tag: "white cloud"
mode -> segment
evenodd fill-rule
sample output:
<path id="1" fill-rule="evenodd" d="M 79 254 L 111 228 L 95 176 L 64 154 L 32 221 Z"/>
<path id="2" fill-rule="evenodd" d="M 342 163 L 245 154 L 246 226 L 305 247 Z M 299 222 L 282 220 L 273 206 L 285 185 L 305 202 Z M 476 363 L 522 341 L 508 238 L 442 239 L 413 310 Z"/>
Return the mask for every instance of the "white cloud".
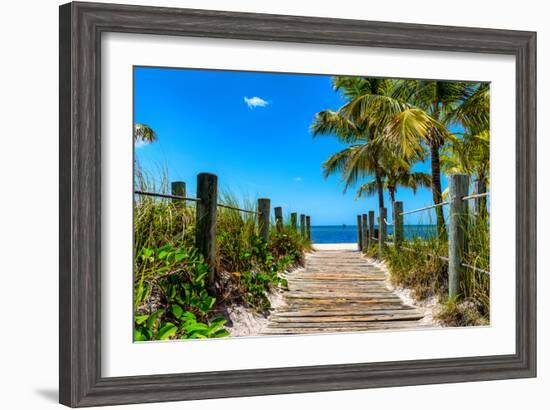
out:
<path id="1" fill-rule="evenodd" d="M 249 98 L 245 96 L 244 101 L 248 106 L 251 109 L 258 107 L 264 107 L 268 105 L 268 101 L 256 96 Z"/>
<path id="2" fill-rule="evenodd" d="M 301 182 L 302 180 L 302 178 L 300 177 L 296 177 L 295 176 L 294 181 Z"/>

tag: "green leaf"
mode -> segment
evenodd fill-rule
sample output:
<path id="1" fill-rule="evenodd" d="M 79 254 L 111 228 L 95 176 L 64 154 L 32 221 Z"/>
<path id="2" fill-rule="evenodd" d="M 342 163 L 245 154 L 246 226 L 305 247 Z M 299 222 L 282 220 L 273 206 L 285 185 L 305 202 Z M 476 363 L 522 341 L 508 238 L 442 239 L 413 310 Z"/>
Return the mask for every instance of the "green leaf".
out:
<path id="1" fill-rule="evenodd" d="M 208 337 L 200 333 L 195 333 L 188 338 L 197 338 L 204 339 Z"/>
<path id="2" fill-rule="evenodd" d="M 166 322 L 160 326 L 158 333 L 158 339 L 161 340 L 166 340 L 170 338 L 168 337 L 175 335 L 178 329 L 175 325 L 169 322 Z"/>
<path id="3" fill-rule="evenodd" d="M 144 335 L 140 329 L 134 329 L 134 334 L 133 332 L 134 338 L 133 336 L 134 341 L 146 341 L 147 339 L 145 335 Z"/>
<path id="4" fill-rule="evenodd" d="M 146 326 L 148 329 L 152 331 L 154 328 L 155 323 L 158 318 L 164 311 L 163 309 L 159 309 L 159 310 L 155 312 L 152 315 L 151 314 L 147 320 Z"/>
<path id="5" fill-rule="evenodd" d="M 169 288 L 169 294 L 167 296 L 169 300 L 171 300 L 175 298 L 177 291 L 177 289 L 175 285 L 171 285 Z"/>
<path id="6" fill-rule="evenodd" d="M 149 315 L 136 315 L 134 318 L 135 323 L 139 325 L 143 324 L 149 317 Z"/>
<path id="7" fill-rule="evenodd" d="M 170 308 L 172 314 L 178 319 L 183 315 L 184 311 L 179 305 L 173 304 Z"/>
<path id="8" fill-rule="evenodd" d="M 168 251 L 173 249 L 171 245 L 169 244 L 167 244 L 157 249 L 157 253 L 158 251 L 159 253 L 164 251 Z"/>
<path id="9" fill-rule="evenodd" d="M 214 338 L 220 338 L 229 336 L 231 334 L 225 329 L 221 329 L 217 331 L 211 336 Z"/>
<path id="10" fill-rule="evenodd" d="M 142 281 L 141 280 L 136 291 L 135 300 L 135 305 L 136 307 L 145 299 L 146 291 L 147 290 Z"/>
<path id="11" fill-rule="evenodd" d="M 222 317 L 219 317 L 215 319 L 209 324 L 214 327 L 219 327 L 225 325 L 227 322 L 227 320 Z"/>
<path id="12" fill-rule="evenodd" d="M 192 323 L 194 324 L 186 325 L 185 324 L 184 328 L 187 333 L 190 333 L 198 331 L 203 331 L 208 330 L 208 325 L 207 325 L 203 323 Z"/>
<path id="13" fill-rule="evenodd" d="M 199 283 L 205 278 L 208 272 L 207 271 L 198 275 L 193 281 L 193 282 L 198 284 Z"/>
<path id="14" fill-rule="evenodd" d="M 175 254 L 175 258 L 174 258 L 176 262 L 180 262 L 182 260 L 187 258 L 189 256 L 185 253 L 182 253 L 180 252 Z"/>
<path id="15" fill-rule="evenodd" d="M 150 258 L 153 254 L 154 253 L 152 249 L 148 248 L 142 248 L 141 253 L 142 258 L 145 259 L 146 259 Z"/>
<path id="16" fill-rule="evenodd" d="M 211 309 L 214 305 L 216 301 L 216 298 L 215 297 L 211 297 L 208 303 L 209 309 Z"/>
<path id="17" fill-rule="evenodd" d="M 186 311 L 181 315 L 180 319 L 188 321 L 196 321 L 196 317 L 192 312 Z"/>

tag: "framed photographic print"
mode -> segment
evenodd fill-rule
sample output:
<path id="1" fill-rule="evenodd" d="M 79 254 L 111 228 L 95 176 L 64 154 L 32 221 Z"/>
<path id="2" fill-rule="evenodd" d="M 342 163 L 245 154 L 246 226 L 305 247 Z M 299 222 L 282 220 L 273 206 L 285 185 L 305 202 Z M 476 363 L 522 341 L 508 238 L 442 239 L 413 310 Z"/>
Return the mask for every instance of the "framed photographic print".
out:
<path id="1" fill-rule="evenodd" d="M 536 373 L 536 78 L 535 33 L 531 32 L 71 2 L 60 7 L 60 402 L 73 407 L 533 377 Z"/>

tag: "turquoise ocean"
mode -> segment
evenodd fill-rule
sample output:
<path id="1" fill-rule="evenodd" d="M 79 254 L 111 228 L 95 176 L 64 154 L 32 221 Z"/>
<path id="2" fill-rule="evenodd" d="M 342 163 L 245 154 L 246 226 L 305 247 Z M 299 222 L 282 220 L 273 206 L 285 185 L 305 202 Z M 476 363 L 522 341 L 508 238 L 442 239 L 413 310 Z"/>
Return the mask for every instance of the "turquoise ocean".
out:
<path id="1" fill-rule="evenodd" d="M 311 226 L 311 234 L 313 243 L 323 244 L 324 243 L 357 243 L 357 225 L 337 225 L 335 226 Z M 435 225 L 404 225 L 404 234 L 406 241 L 415 238 L 427 238 L 432 237 L 436 234 L 436 229 Z M 393 226 L 391 225 L 387 227 L 387 235 L 393 235 Z"/>

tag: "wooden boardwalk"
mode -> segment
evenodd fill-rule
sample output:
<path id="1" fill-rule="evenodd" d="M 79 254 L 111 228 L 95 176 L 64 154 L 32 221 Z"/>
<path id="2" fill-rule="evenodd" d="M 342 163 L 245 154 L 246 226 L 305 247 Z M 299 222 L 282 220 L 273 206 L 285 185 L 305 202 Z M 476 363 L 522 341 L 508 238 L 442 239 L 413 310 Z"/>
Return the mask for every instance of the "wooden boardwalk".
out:
<path id="1" fill-rule="evenodd" d="M 268 326 L 263 333 L 272 335 L 305 334 L 327 332 L 343 332 L 423 327 L 418 321 L 423 318 L 423 314 L 413 307 L 405 305 L 398 296 L 387 287 L 385 274 L 378 268 L 363 258 L 360 252 L 352 250 L 319 250 L 306 256 L 306 267 L 288 274 L 289 291 L 284 294 L 285 305 L 275 309 L 270 317 Z"/>

